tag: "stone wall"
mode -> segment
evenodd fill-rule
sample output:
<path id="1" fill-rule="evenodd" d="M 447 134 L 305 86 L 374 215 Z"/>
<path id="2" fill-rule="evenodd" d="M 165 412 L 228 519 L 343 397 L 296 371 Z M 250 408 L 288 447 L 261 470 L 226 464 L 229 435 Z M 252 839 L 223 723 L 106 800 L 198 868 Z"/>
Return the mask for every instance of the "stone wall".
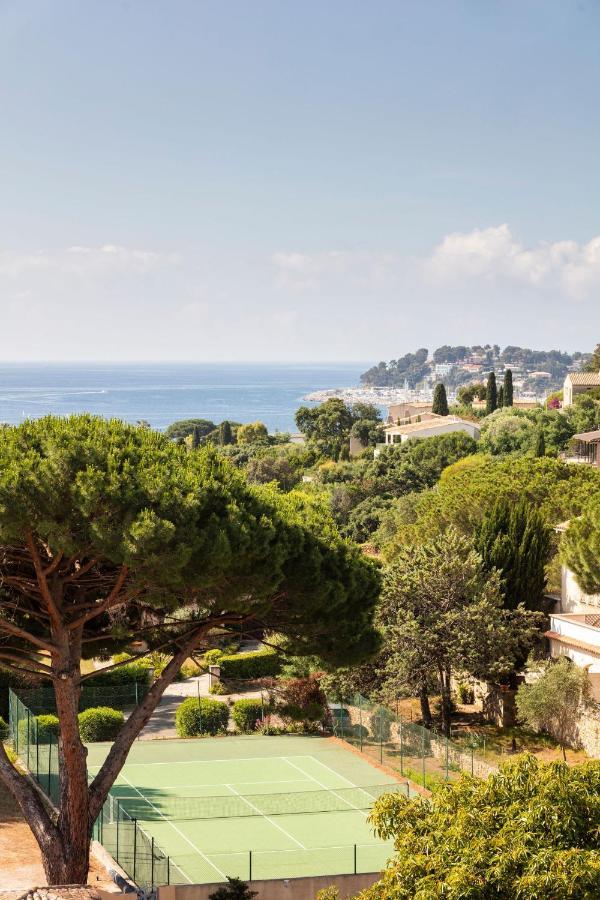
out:
<path id="1" fill-rule="evenodd" d="M 366 874 L 331 876 L 321 876 L 272 880 L 255 880 L 249 883 L 250 888 L 257 892 L 257 900 L 314 900 L 318 891 L 333 884 L 339 888 L 340 900 L 348 900 L 375 883 L 381 876 L 380 872 Z M 204 885 L 175 885 L 160 887 L 158 891 L 158 900 L 206 900 L 222 885 L 216 884 Z"/>

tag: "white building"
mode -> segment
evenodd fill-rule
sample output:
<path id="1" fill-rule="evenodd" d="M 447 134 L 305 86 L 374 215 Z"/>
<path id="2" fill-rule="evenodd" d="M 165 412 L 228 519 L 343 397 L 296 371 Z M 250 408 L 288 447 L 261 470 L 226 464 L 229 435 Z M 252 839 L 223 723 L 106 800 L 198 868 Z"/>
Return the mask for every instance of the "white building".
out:
<path id="1" fill-rule="evenodd" d="M 384 428 L 385 444 L 378 444 L 375 450 L 375 456 L 378 456 L 382 449 L 387 446 L 402 443 L 412 438 L 426 438 L 454 432 L 464 432 L 479 441 L 480 429 L 476 423 L 453 416 L 436 416 L 425 421 L 399 425 L 390 425 Z"/>
<path id="2" fill-rule="evenodd" d="M 550 617 L 550 626 L 545 635 L 550 645 L 550 653 L 553 658 L 568 656 L 575 664 L 587 669 L 590 677 L 591 690 L 593 698 L 600 701 L 600 594 L 588 595 L 579 586 L 573 572 L 564 565 L 561 571 L 561 594 L 556 610 Z M 569 523 L 565 523 L 557 527 L 557 531 L 565 531 Z"/>
<path id="3" fill-rule="evenodd" d="M 574 402 L 574 398 L 579 395 L 595 388 L 600 388 L 600 373 L 591 373 L 579 372 L 577 373 L 570 373 L 566 376 L 563 387 L 563 408 L 570 406 Z"/>

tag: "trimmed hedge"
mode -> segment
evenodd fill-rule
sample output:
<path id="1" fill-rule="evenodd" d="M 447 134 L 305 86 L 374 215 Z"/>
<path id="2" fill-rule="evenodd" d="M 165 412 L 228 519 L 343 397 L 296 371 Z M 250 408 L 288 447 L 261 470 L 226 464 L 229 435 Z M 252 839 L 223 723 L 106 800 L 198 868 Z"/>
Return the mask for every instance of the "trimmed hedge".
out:
<path id="1" fill-rule="evenodd" d="M 7 740 L 9 733 L 9 729 L 7 724 L 4 719 L 0 715 L 0 742 Z"/>
<path id="2" fill-rule="evenodd" d="M 266 649 L 261 651 L 241 653 L 231 656 L 224 656 L 219 660 L 221 679 L 226 680 L 243 680 L 278 675 L 281 669 L 281 661 L 277 652 L 271 649 Z"/>
<path id="3" fill-rule="evenodd" d="M 235 724 L 239 731 L 248 733 L 258 729 L 265 711 L 264 705 L 260 699 L 247 698 L 238 700 L 233 704 L 232 711 L 232 717 Z"/>
<path id="4" fill-rule="evenodd" d="M 107 741 L 114 740 L 124 721 L 124 716 L 122 712 L 108 707 L 97 707 L 88 709 L 78 714 L 79 729 L 81 738 L 84 742 Z"/>
<path id="5" fill-rule="evenodd" d="M 59 720 L 57 716 L 50 714 L 45 714 L 36 716 L 37 735 L 39 743 L 50 743 L 51 739 L 58 738 L 60 729 Z"/>
<path id="6" fill-rule="evenodd" d="M 204 734 L 214 735 L 220 732 L 226 731 L 229 718 L 229 708 L 227 703 L 207 698 L 198 698 L 190 697 L 179 706 L 176 713 L 176 730 L 179 737 L 192 737 Z"/>
<path id="7" fill-rule="evenodd" d="M 98 671 L 98 673 L 86 679 L 84 683 L 87 686 L 102 686 L 119 685 L 136 683 L 147 685 L 150 679 L 150 669 L 147 661 L 141 660 L 132 662 L 106 672 Z"/>

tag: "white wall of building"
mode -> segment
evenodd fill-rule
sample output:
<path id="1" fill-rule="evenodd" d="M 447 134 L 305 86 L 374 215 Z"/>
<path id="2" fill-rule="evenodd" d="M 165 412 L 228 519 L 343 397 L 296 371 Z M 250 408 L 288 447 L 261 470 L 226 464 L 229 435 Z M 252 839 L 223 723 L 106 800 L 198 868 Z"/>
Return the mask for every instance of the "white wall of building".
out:
<path id="1" fill-rule="evenodd" d="M 600 594 L 593 595 L 589 595 L 582 591 L 577 582 L 574 573 L 564 565 L 561 571 L 561 595 L 560 612 L 564 613 L 597 612 L 600 608 Z"/>

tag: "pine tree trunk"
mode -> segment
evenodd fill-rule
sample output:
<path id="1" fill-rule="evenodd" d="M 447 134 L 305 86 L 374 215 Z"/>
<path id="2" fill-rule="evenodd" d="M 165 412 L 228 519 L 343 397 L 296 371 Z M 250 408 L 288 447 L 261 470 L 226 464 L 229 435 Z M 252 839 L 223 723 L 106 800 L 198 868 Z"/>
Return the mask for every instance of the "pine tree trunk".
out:
<path id="1" fill-rule="evenodd" d="M 449 668 L 439 670 L 439 679 L 441 699 L 441 728 L 443 733 L 446 737 L 450 736 L 451 717 L 452 709 L 452 703 L 450 689 L 450 680 L 451 674 Z"/>

